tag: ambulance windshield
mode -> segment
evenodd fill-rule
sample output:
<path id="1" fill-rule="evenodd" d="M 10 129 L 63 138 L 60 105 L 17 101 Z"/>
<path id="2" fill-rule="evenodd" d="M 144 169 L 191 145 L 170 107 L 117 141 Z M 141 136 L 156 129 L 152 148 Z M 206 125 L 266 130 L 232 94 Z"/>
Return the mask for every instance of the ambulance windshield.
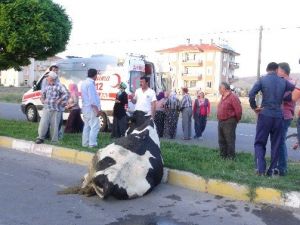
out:
<path id="1" fill-rule="evenodd" d="M 130 71 L 130 90 L 133 94 L 134 93 L 136 89 L 140 87 L 140 77 L 145 75 L 145 73 L 141 71 Z"/>

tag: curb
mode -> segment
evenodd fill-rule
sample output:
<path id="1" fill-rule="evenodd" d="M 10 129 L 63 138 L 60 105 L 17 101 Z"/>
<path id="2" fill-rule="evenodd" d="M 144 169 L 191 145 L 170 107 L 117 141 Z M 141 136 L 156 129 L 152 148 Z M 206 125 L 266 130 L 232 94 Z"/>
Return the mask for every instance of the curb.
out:
<path id="1" fill-rule="evenodd" d="M 289 192 L 285 193 L 276 189 L 259 187 L 255 189 L 251 189 L 247 186 L 215 179 L 206 179 L 200 176 L 187 172 L 172 169 L 164 168 L 164 175 L 162 181 L 163 183 L 167 183 L 200 192 L 227 197 L 235 200 L 248 201 L 259 203 L 263 203 L 296 208 L 300 208 L 300 192 Z M 0 136 L 0 147 L 18 150 L 20 151 L 57 159 L 81 165 L 88 166 L 94 154 L 92 153 L 62 147 L 43 144 L 38 145 L 31 141 L 27 141 L 3 136 Z"/>

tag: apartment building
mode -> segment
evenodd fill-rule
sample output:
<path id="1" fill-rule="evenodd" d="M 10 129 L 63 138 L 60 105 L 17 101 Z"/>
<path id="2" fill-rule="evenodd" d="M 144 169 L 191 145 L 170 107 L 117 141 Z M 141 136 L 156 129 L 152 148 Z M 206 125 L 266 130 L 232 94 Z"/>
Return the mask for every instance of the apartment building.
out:
<path id="1" fill-rule="evenodd" d="M 176 90 L 180 90 L 181 87 L 188 87 L 193 94 L 200 89 L 207 93 L 213 94 L 218 92 L 218 88 L 221 82 L 225 81 L 230 83 L 234 78 L 234 72 L 239 66 L 239 64 L 235 62 L 235 57 L 239 55 L 238 53 L 233 50 L 228 46 L 220 46 L 213 44 L 193 44 L 181 45 L 166 49 L 156 51 L 159 55 L 158 59 L 159 71 L 162 75 L 168 89 Z"/>

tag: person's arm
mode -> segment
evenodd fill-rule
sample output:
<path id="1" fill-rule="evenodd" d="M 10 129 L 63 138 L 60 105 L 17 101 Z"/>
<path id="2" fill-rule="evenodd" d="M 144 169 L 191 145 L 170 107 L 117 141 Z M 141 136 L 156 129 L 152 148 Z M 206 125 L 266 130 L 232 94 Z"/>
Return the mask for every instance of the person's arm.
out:
<path id="1" fill-rule="evenodd" d="M 210 110 L 211 110 L 210 106 L 210 102 L 207 98 L 207 116 L 211 115 L 210 114 Z"/>
<path id="2" fill-rule="evenodd" d="M 158 101 L 154 100 L 156 101 L 152 101 L 151 104 L 151 112 L 152 118 L 154 118 L 156 110 L 156 102 Z"/>
<path id="3" fill-rule="evenodd" d="M 42 104 L 44 104 L 46 99 L 46 91 L 45 87 L 42 91 L 40 101 L 41 99 Z"/>
<path id="4" fill-rule="evenodd" d="M 196 112 L 196 104 L 197 98 L 194 102 L 193 107 L 193 118 L 195 116 Z"/>
<path id="5" fill-rule="evenodd" d="M 136 90 L 132 97 L 131 103 L 132 102 L 134 104 L 136 104 L 137 100 L 137 90 Z"/>
<path id="6" fill-rule="evenodd" d="M 241 120 L 242 112 L 242 108 L 241 103 L 237 96 L 236 97 L 233 93 L 232 96 L 233 96 L 231 100 L 232 104 L 233 107 L 235 112 L 236 118 L 238 122 Z"/>
<path id="7" fill-rule="evenodd" d="M 261 85 L 261 81 L 257 81 L 252 88 L 249 93 L 249 99 L 250 107 L 254 110 L 258 109 L 257 104 L 255 98 L 258 92 L 261 91 L 262 87 Z"/>
<path id="8" fill-rule="evenodd" d="M 156 95 L 154 91 L 152 91 L 151 107 L 151 112 L 152 118 L 154 118 L 156 110 L 156 106 L 157 100 Z"/>
<path id="9" fill-rule="evenodd" d="M 94 85 L 90 84 L 87 88 L 87 92 L 89 100 L 89 101 L 91 104 L 92 109 L 93 109 L 97 116 L 101 115 L 100 114 L 101 109 L 100 108 L 99 102 L 97 98 L 97 96 L 98 94 Z"/>
<path id="10" fill-rule="evenodd" d="M 68 100 L 70 95 L 69 96 L 69 91 L 67 89 L 64 85 L 59 85 L 60 97 L 56 102 L 57 102 L 57 104 L 64 106 L 67 104 Z"/>

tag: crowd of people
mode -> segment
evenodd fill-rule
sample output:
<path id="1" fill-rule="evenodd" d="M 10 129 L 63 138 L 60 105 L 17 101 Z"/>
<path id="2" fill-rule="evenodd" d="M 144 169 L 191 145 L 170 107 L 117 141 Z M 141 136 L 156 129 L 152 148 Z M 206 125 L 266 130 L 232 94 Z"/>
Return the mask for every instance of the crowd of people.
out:
<path id="1" fill-rule="evenodd" d="M 267 74 L 257 81 L 249 93 L 249 102 L 251 107 L 257 115 L 257 126 L 254 146 L 256 169 L 258 175 L 266 175 L 271 176 L 276 174 L 284 176 L 287 172 L 287 148 L 285 142 L 288 129 L 294 116 L 296 97 L 292 93 L 295 87 L 295 81 L 289 77 L 291 67 L 286 63 L 273 63 L 267 65 Z M 57 142 L 61 136 L 62 131 L 62 113 L 66 108 L 70 113 L 64 132 L 69 133 L 82 133 L 82 146 L 93 148 L 98 146 L 97 138 L 100 128 L 99 117 L 102 113 L 100 99 L 95 86 L 97 75 L 97 69 L 88 69 L 87 77 L 81 85 L 82 110 L 78 105 L 79 93 L 77 84 L 70 84 L 68 89 L 60 83 L 57 73 L 58 68 L 54 66 L 49 69 L 42 84 L 42 95 L 41 100 L 44 105 L 41 119 L 38 130 L 37 144 L 43 143 L 50 133 L 52 142 Z M 132 118 L 138 124 L 142 124 L 145 119 L 152 117 L 156 125 L 159 138 L 175 139 L 176 135 L 178 120 L 181 112 L 182 123 L 183 141 L 192 140 L 192 118 L 194 122 L 195 134 L 193 138 L 201 140 L 206 127 L 207 119 L 211 112 L 210 102 L 203 91 L 199 90 L 196 99 L 192 100 L 187 87 L 182 88 L 182 97 L 180 101 L 175 91 L 161 92 L 157 95 L 149 86 L 149 78 L 144 76 L 140 78 L 140 86 L 132 96 L 131 102 L 136 105 Z M 220 99 L 217 108 L 218 130 L 218 140 L 221 157 L 225 159 L 235 159 L 236 127 L 242 116 L 242 106 L 238 96 L 232 91 L 228 83 L 222 82 L 219 87 Z M 126 109 L 128 102 L 128 96 L 126 92 L 127 85 L 122 81 L 119 85 L 119 91 L 116 95 L 115 103 L 113 109 L 113 120 L 111 138 L 118 138 L 124 136 L 129 125 Z M 271 138 L 271 160 L 268 170 L 265 159 L 266 147 L 269 134 Z M 256 100 L 256 95 L 261 92 L 262 102 L 258 107 Z M 298 148 L 300 142 L 300 138 L 293 148 Z M 300 122 L 298 122 L 298 130 L 300 130 Z M 81 120 L 81 112 L 83 116 Z"/>

